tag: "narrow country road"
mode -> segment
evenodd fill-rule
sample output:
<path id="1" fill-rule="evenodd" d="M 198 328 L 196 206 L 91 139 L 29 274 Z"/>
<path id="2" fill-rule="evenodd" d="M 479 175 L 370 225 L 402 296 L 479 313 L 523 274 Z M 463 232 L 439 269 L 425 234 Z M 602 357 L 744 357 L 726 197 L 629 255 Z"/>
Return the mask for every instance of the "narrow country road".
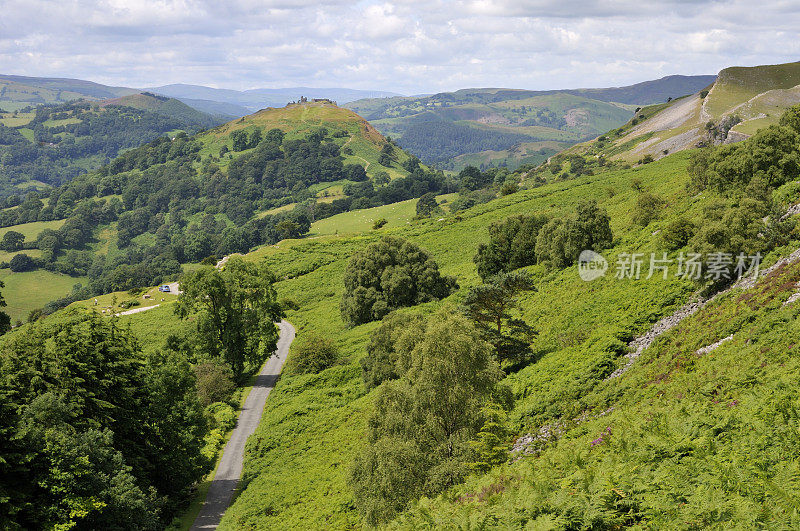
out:
<path id="1" fill-rule="evenodd" d="M 277 381 L 288 353 L 289 347 L 295 336 L 295 328 L 285 320 L 279 323 L 280 336 L 275 354 L 267 360 L 261 371 L 256 377 L 253 387 L 246 400 L 230 439 L 224 448 L 220 462 L 200 512 L 190 530 L 216 529 L 223 514 L 230 504 L 242 473 L 245 444 L 249 436 L 253 434 L 260 421 L 267 397 Z"/>

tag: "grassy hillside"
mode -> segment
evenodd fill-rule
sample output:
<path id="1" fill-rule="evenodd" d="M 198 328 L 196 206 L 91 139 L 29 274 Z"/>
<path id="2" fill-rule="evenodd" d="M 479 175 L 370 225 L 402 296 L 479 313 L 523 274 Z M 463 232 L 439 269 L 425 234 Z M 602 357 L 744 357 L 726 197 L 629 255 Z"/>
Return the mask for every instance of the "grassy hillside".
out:
<path id="1" fill-rule="evenodd" d="M 271 397 L 260 426 L 249 445 L 250 452 L 245 469 L 246 488 L 223 522 L 223 528 L 262 527 L 281 528 L 326 526 L 338 529 L 359 524 L 346 481 L 349 464 L 360 446 L 373 396 L 365 393 L 357 363 L 377 322 L 348 329 L 339 317 L 338 304 L 343 288 L 341 280 L 345 264 L 352 252 L 378 237 L 369 231 L 360 237 L 329 239 L 317 242 L 294 242 L 255 253 L 254 258 L 266 258 L 280 276 L 304 263 L 314 270 L 278 284 L 280 294 L 294 299 L 301 307 L 288 317 L 298 328 L 298 338 L 308 329 L 336 338 L 343 356 L 342 365 L 316 375 L 283 378 Z M 598 287 L 581 282 L 574 268 L 552 276 L 540 267 L 532 269 L 540 285 L 538 295 L 524 298 L 525 315 L 539 324 L 540 334 L 535 350 L 545 353 L 540 361 L 529 368 L 530 377 L 538 382 L 551 381 L 546 388 L 529 387 L 530 403 L 547 396 L 585 369 L 577 388 L 561 390 L 571 394 L 600 379 L 591 372 L 594 365 L 607 363 L 608 354 L 598 344 L 597 329 L 609 334 L 631 334 L 646 327 L 649 320 L 656 318 L 689 295 L 688 287 L 676 282 L 625 285 L 609 281 Z M 446 274 L 455 275 L 464 288 L 478 283 L 472 259 L 478 244 L 486 240 L 488 224 L 517 213 L 550 213 L 568 210 L 577 200 L 595 196 L 610 212 L 616 234 L 627 232 L 630 206 L 636 195 L 628 183 L 636 176 L 661 193 L 680 195 L 678 181 L 661 179 L 665 172 L 681 175 L 686 158 L 671 158 L 665 166 L 612 173 L 575 182 L 556 184 L 514 194 L 460 214 L 460 220 L 450 216 L 444 223 L 431 220 L 391 231 L 420 244 L 434 255 Z M 637 229 L 619 241 L 636 242 L 645 236 Z M 607 300 L 615 301 L 613 311 L 592 312 Z M 610 199 L 602 187 L 612 186 L 621 192 Z M 456 295 L 441 304 L 452 307 L 460 297 Z M 429 304 L 421 310 L 427 314 L 440 304 Z M 643 296 L 637 305 L 629 304 L 632 296 Z M 547 402 L 558 403 L 566 398 L 552 396 Z M 522 428 L 523 408 L 516 414 Z M 594 292 L 588 301 L 588 288 Z"/>
<path id="2" fill-rule="evenodd" d="M 173 118 L 184 122 L 187 127 L 212 127 L 231 119 L 233 116 L 222 113 L 209 114 L 199 111 L 176 99 L 145 92 L 107 100 L 100 102 L 100 107 L 114 106 L 127 107 L 152 112 Z"/>
<path id="3" fill-rule="evenodd" d="M 488 224 L 511 215 L 567 212 L 578 200 L 595 197 L 611 216 L 615 246 L 606 253 L 613 270 L 604 279 L 589 283 L 581 281 L 574 267 L 552 273 L 539 265 L 529 268 L 540 290 L 521 299 L 522 315 L 540 331 L 533 347 L 539 360 L 506 378 L 517 399 L 510 416 L 514 434 L 537 433 L 541 426 L 564 423 L 564 436 L 548 445 L 539 457 L 526 457 L 474 478 L 434 500 L 423 500 L 397 522 L 400 528 L 435 527 L 458 528 L 483 522 L 491 527 L 514 527 L 528 523 L 549 527 L 567 527 L 569 514 L 588 519 L 592 510 L 641 511 L 654 526 L 679 520 L 703 524 L 750 521 L 749 495 L 729 496 L 742 483 L 730 482 L 750 454 L 772 437 L 780 437 L 779 450 L 765 458 L 770 462 L 789 449 L 793 436 L 766 420 L 756 421 L 754 434 L 737 428 L 748 418 L 789 389 L 780 383 L 794 380 L 798 366 L 789 353 L 796 339 L 793 307 L 781 309 L 800 275 L 798 266 L 789 267 L 749 292 L 736 291 L 719 299 L 658 341 L 623 378 L 605 381 L 614 369 L 625 364 L 625 344 L 692 298 L 697 287 L 681 278 L 622 280 L 611 277 L 619 253 L 657 251 L 661 245 L 658 235 L 679 215 L 698 215 L 714 196 L 698 197 L 685 192 L 687 154 L 679 154 L 637 169 L 615 171 L 519 192 L 438 222 L 430 219 L 388 231 L 410 239 L 432 252 L 446 274 L 456 275 L 463 290 L 443 302 L 424 305 L 416 310 L 427 315 L 439 307 L 455 309 L 465 289 L 478 283 L 472 258 L 479 243 L 486 241 Z M 268 261 L 281 278 L 278 292 L 300 304 L 289 316 L 302 337 L 311 330 L 336 339 L 341 355 L 341 364 L 316 375 L 284 376 L 268 402 L 260 427 L 249 443 L 242 493 L 224 518 L 222 529 L 319 527 L 342 528 L 361 525 L 346 479 L 351 461 L 361 446 L 375 393 L 365 393 L 358 364 L 377 322 L 348 329 L 337 313 L 344 267 L 351 254 L 379 236 L 372 230 L 359 236 L 288 242 L 253 253 L 251 259 Z M 644 227 L 631 222 L 638 196 L 633 182 L 667 201 L 660 218 Z M 704 358 L 693 352 L 733 333 L 737 339 Z M 775 490 L 760 515 L 783 515 L 783 501 Z M 792 469 L 789 461 L 770 474 L 777 482 Z M 755 471 L 747 472 L 750 484 L 771 489 Z M 794 249 L 791 245 L 766 258 L 767 265 Z M 686 504 L 664 503 L 675 496 Z"/>
<path id="4" fill-rule="evenodd" d="M 734 67 L 723 69 L 714 83 L 705 90 L 672 101 L 666 105 L 644 107 L 628 123 L 604 136 L 605 140 L 599 143 L 594 141 L 576 146 L 570 151 L 603 155 L 608 158 L 634 163 L 649 155 L 657 159 L 670 153 L 699 146 L 735 142 L 748 137 L 760 129 L 776 123 L 785 109 L 800 102 L 800 63 L 750 67 Z"/>
<path id="5" fill-rule="evenodd" d="M 393 179 L 409 174 L 402 167 L 402 163 L 409 159 L 407 154 L 399 152 L 397 159 L 388 167 L 380 165 L 378 161 L 380 150 L 386 141 L 380 132 L 364 119 L 351 110 L 331 104 L 310 102 L 302 104 L 291 104 L 281 108 L 269 108 L 230 122 L 197 137 L 204 145 L 203 153 L 216 154 L 222 146 L 232 147 L 230 135 L 237 131 L 250 132 L 257 128 L 265 130 L 276 128 L 285 132 L 287 140 L 302 138 L 313 132 L 325 127 L 331 134 L 338 133 L 342 135 L 335 138 L 336 144 L 341 148 L 345 148 L 343 155 L 346 164 L 358 164 L 365 167 L 367 174 L 372 176 L 379 171 L 386 171 Z M 222 157 L 220 164 L 225 165 L 227 161 Z"/>
<path id="6" fill-rule="evenodd" d="M 640 279 L 615 278 L 616 264 L 628 253 L 661 253 L 676 221 L 693 219 L 701 230 L 710 212 L 739 208 L 740 202 L 712 191 L 687 190 L 689 153 L 676 153 L 651 164 L 562 180 L 523 190 L 461 212 L 424 220 L 408 220 L 408 203 L 340 214 L 315 224 L 312 238 L 285 240 L 247 254 L 247 260 L 266 261 L 279 278 L 278 293 L 298 306 L 287 313 L 301 340 L 313 332 L 334 340 L 339 350 L 338 364 L 315 375 L 284 374 L 268 400 L 261 424 L 248 444 L 242 492 L 224 518 L 221 529 L 354 528 L 362 525 L 347 478 L 354 458 L 366 442 L 367 422 L 378 392 L 365 390 L 359 364 L 378 322 L 348 328 L 338 314 L 345 267 L 352 254 L 386 234 L 405 237 L 431 252 L 445 274 L 456 276 L 461 289 L 446 299 L 403 311 L 429 316 L 440 309 L 456 313 L 467 291 L 480 282 L 473 259 L 479 244 L 488 241 L 490 224 L 518 214 L 565 215 L 581 200 L 594 199 L 608 212 L 614 237 L 611 248 L 602 252 L 611 266 L 605 277 L 588 283 L 580 279 L 576 266 L 551 270 L 541 264 L 527 267 L 539 290 L 520 296 L 520 316 L 537 328 L 529 364 L 509 370 L 505 380 L 516 400 L 508 414 L 509 444 L 515 439 L 521 451 L 486 473 L 477 473 L 439 496 L 414 502 L 390 527 L 405 528 L 525 527 L 556 528 L 632 526 L 666 528 L 685 522 L 687 527 L 793 527 L 798 423 L 794 387 L 800 367 L 793 353 L 800 331 L 795 324 L 800 307 L 786 303 L 797 290 L 800 264 L 790 261 L 751 287 L 738 287 L 717 297 L 654 341 L 618 378 L 609 377 L 629 364 L 627 345 L 694 298 L 703 284 L 675 276 L 646 278 L 646 261 Z M 163 307 L 124 318 L 151 349 L 164 342 L 162 330 L 181 330 L 167 300 Z M 800 200 L 797 184 L 789 182 L 771 194 L 781 209 Z M 800 246 L 795 238 L 763 257 L 764 269 Z M 652 218 L 641 222 L 642 200 L 652 196 L 660 200 Z M 372 230 L 368 222 L 379 214 L 390 222 L 381 230 Z"/>

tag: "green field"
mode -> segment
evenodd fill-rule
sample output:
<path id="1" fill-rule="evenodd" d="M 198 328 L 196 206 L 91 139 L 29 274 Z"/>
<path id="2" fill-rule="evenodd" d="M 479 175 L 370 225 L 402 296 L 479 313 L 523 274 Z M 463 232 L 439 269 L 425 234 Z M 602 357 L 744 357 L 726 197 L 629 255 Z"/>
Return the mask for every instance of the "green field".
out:
<path id="1" fill-rule="evenodd" d="M 8 113 L 0 115 L 0 123 L 7 127 L 18 127 L 23 126 L 27 124 L 34 118 L 35 114 L 33 113 L 17 113 L 17 117 L 12 113 Z M 4 107 L 3 108 L 7 110 L 11 110 Z"/>
<path id="2" fill-rule="evenodd" d="M 318 236 L 338 234 L 350 234 L 370 231 L 375 221 L 382 218 L 387 219 L 386 229 L 409 225 L 416 215 L 416 199 L 413 199 L 388 205 L 342 213 L 313 223 L 309 232 L 310 236 Z M 445 194 L 437 196 L 437 202 L 452 201 L 457 194 Z"/>
<path id="3" fill-rule="evenodd" d="M 5 310 L 14 321 L 18 319 L 24 321 L 31 310 L 42 308 L 45 304 L 56 298 L 63 297 L 70 293 L 74 285 L 78 283 L 85 283 L 87 279 L 80 277 L 72 277 L 43 270 L 39 270 L 27 272 L 12 272 L 8 269 L 1 269 L 0 274 L 0 279 L 5 285 L 1 292 L 7 303 Z"/>
<path id="4" fill-rule="evenodd" d="M 35 240 L 40 232 L 46 229 L 58 230 L 65 222 L 65 220 L 55 220 L 51 221 L 34 222 L 17 225 L 10 227 L 0 228 L 0 238 L 2 238 L 5 233 L 12 230 L 24 235 L 27 243 Z"/>

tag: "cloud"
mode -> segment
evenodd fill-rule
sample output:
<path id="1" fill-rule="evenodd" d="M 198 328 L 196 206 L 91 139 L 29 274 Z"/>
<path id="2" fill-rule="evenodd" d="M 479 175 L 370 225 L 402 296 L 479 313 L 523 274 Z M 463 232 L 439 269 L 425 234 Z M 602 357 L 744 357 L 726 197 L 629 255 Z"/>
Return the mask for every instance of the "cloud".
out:
<path id="1" fill-rule="evenodd" d="M 480 86 L 499 86 L 540 89 L 621 85 L 673 74 L 709 74 L 726 66 L 785 62 L 800 59 L 800 4 L 783 0 L 766 1 L 759 5 L 743 0 L 666 0 L 660 3 L 637 0 L 373 0 L 213 0 L 4 0 L 0 26 L 0 73 L 72 77 L 125 86 L 150 86 L 179 82 L 240 89 L 308 85 L 391 90 L 411 94 Z"/>

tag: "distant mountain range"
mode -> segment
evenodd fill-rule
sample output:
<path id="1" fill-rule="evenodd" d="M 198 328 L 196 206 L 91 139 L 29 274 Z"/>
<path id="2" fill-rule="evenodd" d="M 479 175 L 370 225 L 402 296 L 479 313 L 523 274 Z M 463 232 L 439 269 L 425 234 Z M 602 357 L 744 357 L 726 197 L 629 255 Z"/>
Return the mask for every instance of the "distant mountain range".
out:
<path id="1" fill-rule="evenodd" d="M 284 107 L 288 102 L 299 100 L 301 96 L 309 98 L 324 98 L 343 104 L 366 98 L 383 98 L 401 96 L 396 93 L 381 91 L 374 91 L 339 88 L 322 88 L 300 87 L 273 89 L 264 88 L 241 91 L 226 89 L 219 89 L 196 85 L 180 84 L 173 84 L 146 89 L 153 92 L 178 99 L 205 112 L 210 112 L 200 107 L 210 102 L 217 102 L 227 104 L 231 109 L 238 108 L 239 112 L 234 114 L 244 115 L 268 107 Z"/>
<path id="2" fill-rule="evenodd" d="M 263 88 L 240 91 L 185 84 L 175 84 L 146 88 L 112 87 L 89 81 L 75 79 L 34 77 L 0 74 L 0 108 L 11 111 L 32 105 L 63 103 L 79 99 L 98 100 L 112 99 L 147 91 L 177 99 L 196 109 L 209 114 L 231 117 L 239 117 L 267 107 L 282 107 L 291 101 L 299 100 L 302 95 L 308 98 L 326 98 L 342 104 L 365 98 L 380 98 L 400 96 L 394 92 L 331 88 L 296 87 L 275 89 Z"/>

